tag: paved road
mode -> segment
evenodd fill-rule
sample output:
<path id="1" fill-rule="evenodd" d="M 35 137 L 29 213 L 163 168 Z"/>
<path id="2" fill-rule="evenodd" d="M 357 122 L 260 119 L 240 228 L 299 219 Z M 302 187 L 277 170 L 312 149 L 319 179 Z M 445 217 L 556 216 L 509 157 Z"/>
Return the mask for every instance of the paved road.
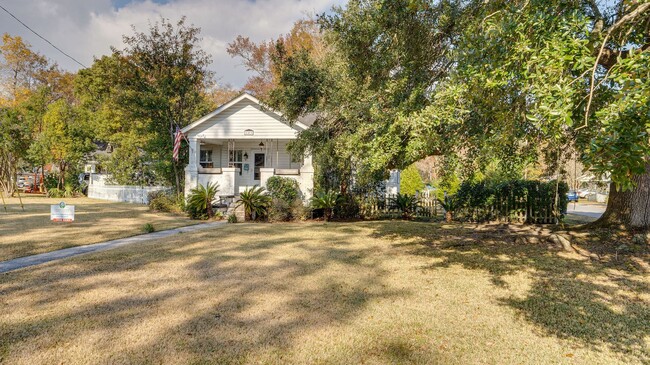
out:
<path id="1" fill-rule="evenodd" d="M 606 206 L 605 204 L 589 203 L 574 203 L 572 202 L 568 204 L 567 213 L 591 217 L 598 218 L 604 213 Z"/>
<path id="2" fill-rule="evenodd" d="M 187 233 L 201 230 L 225 224 L 225 221 L 200 224 L 135 236 L 126 238 L 108 241 L 87 245 L 68 248 L 40 254 L 18 258 L 6 261 L 0 261 L 0 273 L 4 273 L 18 269 L 50 262 L 84 254 L 102 251 L 130 244 L 159 239 L 180 233 Z"/>

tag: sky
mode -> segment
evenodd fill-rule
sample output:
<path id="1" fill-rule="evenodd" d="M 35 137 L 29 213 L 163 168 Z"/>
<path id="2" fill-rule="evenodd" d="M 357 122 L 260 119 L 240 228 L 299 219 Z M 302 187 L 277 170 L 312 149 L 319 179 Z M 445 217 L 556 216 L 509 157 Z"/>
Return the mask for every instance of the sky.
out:
<path id="1" fill-rule="evenodd" d="M 250 37 L 253 41 L 267 40 L 288 32 L 295 21 L 309 14 L 318 14 L 330 10 L 332 6 L 345 4 L 345 0 L 0 0 L 0 4 L 26 24 L 61 49 L 85 65 L 90 67 L 94 58 L 110 53 L 110 46 L 123 48 L 122 35 L 132 34 L 131 25 L 135 26 L 138 31 L 146 31 L 149 21 L 154 22 L 161 16 L 175 21 L 185 14 L 188 23 L 202 28 L 202 48 L 213 57 L 211 67 L 220 83 L 239 88 L 243 86 L 249 74 L 238 59 L 231 58 L 226 52 L 227 44 L 236 38 L 239 34 Z M 31 45 L 33 49 L 59 64 L 61 68 L 74 72 L 81 67 L 36 36 L 0 8 L 0 32 L 20 36 Z"/>

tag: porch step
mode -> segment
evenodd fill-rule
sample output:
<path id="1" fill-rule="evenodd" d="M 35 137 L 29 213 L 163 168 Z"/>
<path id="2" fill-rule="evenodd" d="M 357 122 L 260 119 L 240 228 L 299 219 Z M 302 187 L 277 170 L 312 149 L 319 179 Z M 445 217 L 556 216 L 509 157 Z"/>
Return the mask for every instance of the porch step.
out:
<path id="1" fill-rule="evenodd" d="M 227 208 L 225 210 L 225 216 L 227 217 L 233 214 L 237 217 L 238 222 L 243 222 L 245 219 L 245 211 L 243 206 L 242 206 L 237 207 L 236 205 L 239 200 L 238 196 L 233 198 L 228 200 L 231 200 L 225 204 L 227 204 Z"/>

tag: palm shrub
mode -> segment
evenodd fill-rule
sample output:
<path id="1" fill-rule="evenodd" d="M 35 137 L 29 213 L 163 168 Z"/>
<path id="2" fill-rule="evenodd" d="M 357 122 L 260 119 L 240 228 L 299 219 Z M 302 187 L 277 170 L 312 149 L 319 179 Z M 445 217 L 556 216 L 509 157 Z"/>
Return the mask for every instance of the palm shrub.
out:
<path id="1" fill-rule="evenodd" d="M 212 203 L 219 189 L 219 183 L 209 183 L 206 185 L 199 185 L 198 187 L 191 189 L 187 200 L 186 209 L 192 218 L 201 218 L 206 216 L 209 220 L 215 215 L 212 208 Z"/>
<path id="2" fill-rule="evenodd" d="M 61 190 L 55 187 L 54 188 L 48 189 L 47 192 L 47 196 L 51 198 L 63 198 L 64 196 L 64 192 Z"/>
<path id="3" fill-rule="evenodd" d="M 312 208 L 317 209 L 323 209 L 324 213 L 324 217 L 325 221 L 329 221 L 332 217 L 334 208 L 340 203 L 342 199 L 341 195 L 333 191 L 328 191 L 326 192 L 322 191 L 317 193 L 312 197 L 311 202 Z"/>
<path id="4" fill-rule="evenodd" d="M 244 206 L 245 214 L 245 219 L 255 220 L 266 216 L 271 202 L 271 197 L 265 193 L 265 189 L 262 187 L 255 186 L 246 190 L 240 194 L 240 199 L 235 207 Z"/>
<path id="5" fill-rule="evenodd" d="M 453 214 L 458 208 L 458 200 L 451 196 L 445 196 L 444 199 L 438 199 L 439 202 L 442 207 L 445 211 L 445 218 L 448 223 L 452 222 L 453 218 Z"/>
<path id="6" fill-rule="evenodd" d="M 419 201 L 419 199 L 414 195 L 397 193 L 395 197 L 391 198 L 390 203 L 391 208 L 399 210 L 401 213 L 403 218 L 406 219 L 411 218 L 416 212 Z"/>
<path id="7" fill-rule="evenodd" d="M 72 184 L 66 183 L 63 190 L 63 197 L 70 198 L 75 196 L 77 192 L 77 190 Z"/>

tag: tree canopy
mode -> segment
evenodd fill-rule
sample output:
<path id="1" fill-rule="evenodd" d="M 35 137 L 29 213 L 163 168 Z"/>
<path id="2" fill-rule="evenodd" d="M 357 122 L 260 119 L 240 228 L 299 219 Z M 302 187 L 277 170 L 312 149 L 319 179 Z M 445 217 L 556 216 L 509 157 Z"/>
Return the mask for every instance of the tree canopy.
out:
<path id="1" fill-rule="evenodd" d="M 378 178 L 390 168 L 402 168 L 425 156 L 444 155 L 448 161 L 458 161 L 466 179 L 496 168 L 516 178 L 525 167 L 543 161 L 548 177 L 561 176 L 563 161 L 576 151 L 585 165 L 595 173 L 610 175 L 617 189 L 633 190 L 637 184 L 635 176 L 646 173 L 650 150 L 648 100 L 650 5 L 645 1 L 594 2 L 581 0 L 473 1 L 378 0 L 353 2 L 319 18 L 327 55 L 317 60 L 304 51 L 278 58 L 279 84 L 270 94 L 269 102 L 294 119 L 311 112 L 318 112 L 318 119 L 311 131 L 302 134 L 297 146 L 336 156 L 336 161 L 349 161 L 348 165 L 334 168 L 343 179 L 353 170 L 359 180 Z"/>
<path id="2" fill-rule="evenodd" d="M 151 25 L 147 32 L 136 32 L 132 35 L 123 37 L 125 48 L 121 50 L 113 48 L 113 54 L 96 60 L 90 69 L 80 70 L 76 88 L 82 104 L 87 111 L 97 138 L 111 144 L 115 151 L 108 164 L 112 177 L 119 183 L 142 183 L 155 182 L 174 185 L 180 191 L 182 184 L 183 167 L 187 159 L 184 153 L 182 161 L 176 162 L 171 159 L 175 127 L 184 127 L 209 110 L 212 105 L 207 96 L 208 90 L 212 84 L 213 76 L 207 68 L 211 58 L 198 46 L 200 29 L 190 25 L 183 18 L 174 24 L 165 18 Z"/>

